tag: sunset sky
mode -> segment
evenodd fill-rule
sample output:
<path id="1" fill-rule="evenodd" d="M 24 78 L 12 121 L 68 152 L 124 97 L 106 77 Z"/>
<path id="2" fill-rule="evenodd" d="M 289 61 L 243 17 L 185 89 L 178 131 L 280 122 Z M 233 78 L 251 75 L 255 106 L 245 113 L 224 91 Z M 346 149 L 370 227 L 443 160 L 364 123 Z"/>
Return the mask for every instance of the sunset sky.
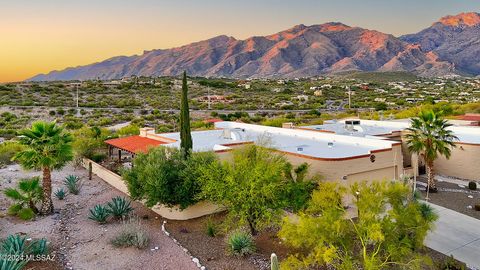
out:
<path id="1" fill-rule="evenodd" d="M 114 56 L 140 54 L 145 50 L 168 48 L 224 34 L 240 39 L 255 35 L 264 35 L 274 33 L 302 23 L 307 25 L 324 23 L 331 21 L 339 21 L 352 26 L 358 26 L 398 35 L 417 32 L 445 15 L 471 11 L 479 12 L 479 3 L 475 0 L 339 0 L 332 1 L 316 0 L 244 0 L 240 1 L 226 0 L 139 0 L 132 1 L 116 0 L 84 0 L 80 1 L 60 0 L 0 0 L 1 5 L 0 14 L 0 82 L 17 81 L 26 79 L 34 75 L 72 66 L 88 64 Z"/>

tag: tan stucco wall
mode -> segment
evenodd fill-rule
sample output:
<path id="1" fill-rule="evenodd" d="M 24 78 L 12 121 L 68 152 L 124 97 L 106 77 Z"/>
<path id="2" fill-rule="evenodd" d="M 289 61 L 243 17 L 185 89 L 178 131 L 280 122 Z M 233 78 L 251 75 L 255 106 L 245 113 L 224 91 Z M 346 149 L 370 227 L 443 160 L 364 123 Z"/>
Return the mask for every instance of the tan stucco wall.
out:
<path id="1" fill-rule="evenodd" d="M 284 153 L 285 157 L 294 165 L 298 165 L 305 162 L 310 164 L 310 175 L 319 174 L 323 180 L 330 181 L 337 181 L 343 183 L 349 184 L 356 181 L 370 180 L 398 179 L 399 175 L 403 173 L 403 160 L 401 146 L 396 144 L 393 149 L 375 153 L 375 162 L 372 163 L 369 156 L 344 160 L 323 160 L 293 155 L 288 153 Z M 230 160 L 231 152 L 222 152 L 217 154 L 221 160 Z M 347 180 L 342 180 L 343 176 L 347 176 Z"/>
<path id="2" fill-rule="evenodd" d="M 443 157 L 440 157 L 435 161 L 434 166 L 435 173 L 437 174 L 455 177 L 464 179 L 473 180 L 480 180 L 480 145 L 466 144 L 457 144 L 457 147 L 452 150 L 452 154 L 449 160 Z"/>
<path id="3" fill-rule="evenodd" d="M 306 162 L 310 164 L 310 169 L 311 173 L 320 174 L 324 180 L 331 181 L 337 181 L 350 183 L 354 181 L 365 180 L 378 180 L 398 178 L 398 177 L 402 172 L 394 167 L 402 168 L 403 159 L 400 145 L 394 146 L 392 150 L 374 153 L 375 157 L 375 162 L 370 162 L 370 156 L 337 161 L 317 160 L 285 154 L 286 156 L 292 164 L 297 165 Z M 342 180 L 344 176 L 347 176 L 347 180 Z"/>
<path id="4" fill-rule="evenodd" d="M 223 211 L 223 208 L 209 202 L 200 202 L 185 209 L 181 210 L 177 207 L 170 208 L 162 205 L 157 205 L 151 208 L 155 212 L 165 218 L 173 220 L 186 220 L 195 218 Z M 93 164 L 92 165 L 92 173 L 97 175 L 100 178 L 109 184 L 123 193 L 129 196 L 129 194 L 127 186 L 120 175 L 116 174 L 102 166 L 88 159 L 83 159 L 83 165 L 88 171 L 89 163 Z"/>

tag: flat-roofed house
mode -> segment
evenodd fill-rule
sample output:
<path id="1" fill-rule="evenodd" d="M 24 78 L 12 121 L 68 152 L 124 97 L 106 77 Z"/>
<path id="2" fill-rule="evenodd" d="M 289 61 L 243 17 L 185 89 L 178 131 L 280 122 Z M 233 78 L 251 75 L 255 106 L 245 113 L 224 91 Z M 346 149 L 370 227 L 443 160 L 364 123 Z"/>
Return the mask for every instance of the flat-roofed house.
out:
<path id="1" fill-rule="evenodd" d="M 391 140 L 396 141 L 402 144 L 403 164 L 404 171 L 412 170 L 414 168 L 419 168 L 418 172 L 423 173 L 423 161 L 419 158 L 419 164 L 412 164 L 412 155 L 409 151 L 403 136 L 407 132 L 404 130 L 410 126 L 410 120 L 390 121 L 380 121 L 353 119 L 348 119 L 337 121 L 327 121 L 322 125 L 318 125 L 302 127 L 303 130 L 308 129 L 324 132 L 332 132 L 336 134 L 341 134 L 354 137 L 359 137 L 370 138 L 380 140 Z M 453 126 L 450 128 L 459 139 L 455 143 L 457 147 L 453 149 L 450 159 L 439 157 L 434 164 L 436 173 L 442 175 L 471 180 L 479 180 L 480 176 L 480 128 L 472 126 Z M 451 124 L 457 124 L 457 121 L 452 121 Z"/>
<path id="2" fill-rule="evenodd" d="M 246 144 L 258 144 L 270 147 L 282 154 L 293 164 L 297 165 L 306 162 L 310 165 L 310 172 L 320 174 L 326 181 L 338 181 L 348 183 L 353 181 L 370 180 L 397 179 L 402 172 L 403 166 L 401 143 L 395 141 L 340 135 L 332 133 L 323 133 L 309 130 L 279 128 L 233 122 L 215 122 L 216 130 L 192 131 L 193 151 L 213 151 L 218 154 L 221 159 L 227 159 L 231 156 L 229 151 Z M 153 129 L 143 128 L 139 137 L 160 141 L 162 146 L 180 148 L 180 133 L 169 133 L 155 134 Z M 132 136 L 120 139 L 127 140 L 138 140 L 137 137 Z"/>

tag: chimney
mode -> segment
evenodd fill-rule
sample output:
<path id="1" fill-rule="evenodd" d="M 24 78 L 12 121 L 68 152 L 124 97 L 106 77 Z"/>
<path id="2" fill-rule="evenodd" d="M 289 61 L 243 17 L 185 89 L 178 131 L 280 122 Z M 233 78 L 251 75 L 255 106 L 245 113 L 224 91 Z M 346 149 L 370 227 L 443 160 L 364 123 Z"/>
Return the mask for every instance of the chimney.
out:
<path id="1" fill-rule="evenodd" d="M 285 122 L 287 123 L 282 123 L 282 128 L 291 129 L 295 128 L 294 127 L 294 124 L 291 122 Z"/>
<path id="2" fill-rule="evenodd" d="M 153 134 L 155 133 L 155 129 L 150 127 L 145 127 L 140 129 L 140 136 L 143 137 L 148 137 L 148 134 Z"/>

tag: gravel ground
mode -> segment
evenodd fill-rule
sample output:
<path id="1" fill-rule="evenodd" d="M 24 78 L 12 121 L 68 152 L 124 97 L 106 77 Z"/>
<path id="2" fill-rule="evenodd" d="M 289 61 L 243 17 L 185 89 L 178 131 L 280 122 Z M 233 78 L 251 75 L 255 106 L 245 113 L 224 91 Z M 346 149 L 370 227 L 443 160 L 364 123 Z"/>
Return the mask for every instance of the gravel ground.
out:
<path id="1" fill-rule="evenodd" d="M 161 232 L 162 219 L 149 209 L 138 203 L 132 203 L 135 209 L 134 213 L 142 218 L 142 224 L 150 237 L 150 244 L 146 249 L 140 250 L 133 248 L 116 248 L 111 245 L 110 241 L 121 226 L 120 222 L 110 222 L 105 225 L 99 225 L 88 219 L 88 210 L 95 205 L 109 201 L 111 198 L 122 194 L 98 178 L 88 180 L 86 169 L 76 169 L 69 166 L 61 171 L 53 173 L 54 190 L 62 185 L 61 183 L 65 176 L 72 174 L 80 176 L 83 180 L 83 185 L 79 195 L 68 194 L 64 201 L 54 198 L 55 214 L 45 217 L 38 217 L 33 221 L 22 221 L 14 217 L 7 216 L 0 218 L 0 239 L 15 233 L 24 233 L 34 238 L 46 237 L 51 243 L 51 250 L 56 255 L 55 262 L 30 265 L 36 269 L 157 269 L 180 269 L 191 270 L 198 269 L 184 251 L 168 237 Z M 22 171 L 16 164 L 0 170 L 0 190 L 11 187 L 21 178 L 38 175 L 38 173 Z M 1 192 L 0 197 L 0 213 L 4 213 L 10 203 Z"/>
<path id="2" fill-rule="evenodd" d="M 429 193 L 429 202 L 439 205 L 475 218 L 480 219 L 480 211 L 476 211 L 474 208 L 475 204 L 480 204 L 480 190 L 472 191 L 468 189 L 468 183 L 465 184 L 464 187 L 460 187 L 458 184 L 446 182 L 442 182 L 438 181 L 437 183 L 438 193 Z M 423 179 L 419 179 L 419 186 L 418 190 L 420 191 L 424 199 L 426 196 L 425 188 L 422 186 L 427 183 Z"/>
<path id="3" fill-rule="evenodd" d="M 185 247 L 190 250 L 193 255 L 198 257 L 203 264 L 210 270 L 224 270 L 243 269 L 247 270 L 260 269 L 270 269 L 270 257 L 271 253 L 276 253 L 280 260 L 288 256 L 289 249 L 281 244 L 274 231 L 261 232 L 255 239 L 257 251 L 254 255 L 243 257 L 239 257 L 228 254 L 226 242 L 224 234 L 220 233 L 215 237 L 211 237 L 206 234 L 206 223 L 209 218 L 219 225 L 224 219 L 224 213 L 219 213 L 210 216 L 184 221 L 168 221 L 166 225 L 166 229 Z M 220 232 L 222 227 L 219 227 Z"/>

